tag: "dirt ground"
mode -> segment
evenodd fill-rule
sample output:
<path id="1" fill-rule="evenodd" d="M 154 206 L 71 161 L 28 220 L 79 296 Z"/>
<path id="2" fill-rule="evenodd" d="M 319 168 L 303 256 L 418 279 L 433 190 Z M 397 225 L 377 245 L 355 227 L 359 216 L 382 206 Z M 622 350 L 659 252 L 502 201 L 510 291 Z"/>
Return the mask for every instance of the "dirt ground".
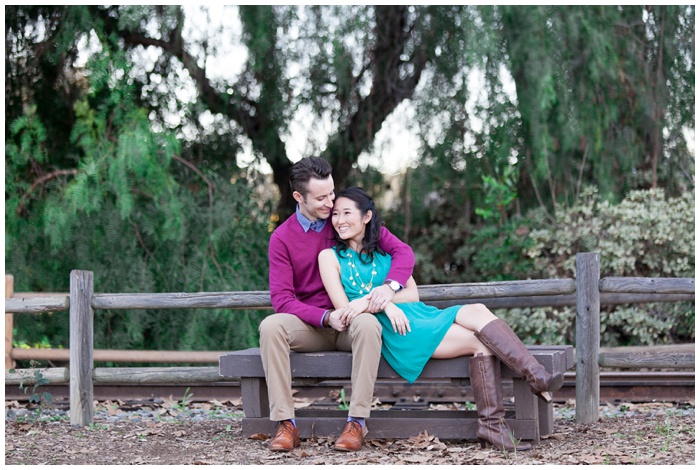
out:
<path id="1" fill-rule="evenodd" d="M 243 436 L 240 423 L 241 413 L 236 405 L 216 403 L 194 404 L 187 408 L 175 402 L 165 403 L 144 413 L 126 412 L 117 404 L 98 403 L 94 424 L 83 428 L 71 427 L 66 413 L 44 411 L 41 415 L 14 402 L 5 402 L 5 465 L 77 464 L 222 465 L 240 464 L 273 465 L 381 464 L 386 465 L 413 464 L 433 465 L 444 464 L 519 464 L 544 465 L 609 464 L 678 464 L 693 465 L 695 461 L 695 430 L 694 403 L 681 408 L 663 403 L 617 405 L 614 409 L 601 409 L 601 420 L 592 424 L 576 424 L 572 405 L 558 405 L 555 414 L 555 432 L 542 440 L 541 444 L 530 451 L 506 454 L 494 449 L 481 449 L 477 442 L 455 441 L 445 442 L 416 430 L 416 436 L 403 440 L 370 440 L 358 453 L 340 453 L 333 450 L 334 436 L 302 440 L 302 446 L 291 453 L 273 453 L 268 450 L 269 436 Z"/>

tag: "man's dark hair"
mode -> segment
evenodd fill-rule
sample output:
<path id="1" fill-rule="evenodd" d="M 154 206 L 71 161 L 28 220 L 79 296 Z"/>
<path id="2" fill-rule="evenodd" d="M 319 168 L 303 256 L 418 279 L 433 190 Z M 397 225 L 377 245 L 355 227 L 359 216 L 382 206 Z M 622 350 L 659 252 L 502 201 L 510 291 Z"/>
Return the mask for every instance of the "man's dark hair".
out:
<path id="1" fill-rule="evenodd" d="M 325 180 L 332 174 L 332 166 L 324 159 L 317 157 L 305 157 L 293 165 L 290 171 L 290 176 L 289 181 L 292 192 L 297 191 L 305 198 L 308 191 L 308 184 L 311 179 L 316 179 Z"/>

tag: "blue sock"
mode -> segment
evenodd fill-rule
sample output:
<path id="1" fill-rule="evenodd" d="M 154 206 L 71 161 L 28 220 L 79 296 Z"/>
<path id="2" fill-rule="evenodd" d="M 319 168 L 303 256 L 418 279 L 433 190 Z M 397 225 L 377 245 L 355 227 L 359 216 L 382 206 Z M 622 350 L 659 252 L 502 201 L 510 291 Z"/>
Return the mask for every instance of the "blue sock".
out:
<path id="1" fill-rule="evenodd" d="M 360 424 L 363 429 L 365 425 L 365 419 L 363 418 L 358 418 L 348 416 L 347 422 L 354 421 L 355 421 Z"/>
<path id="2" fill-rule="evenodd" d="M 279 422 L 286 421 L 290 421 L 294 426 L 296 429 L 296 425 L 295 420 L 293 417 L 292 419 L 284 420 L 283 420 Z"/>

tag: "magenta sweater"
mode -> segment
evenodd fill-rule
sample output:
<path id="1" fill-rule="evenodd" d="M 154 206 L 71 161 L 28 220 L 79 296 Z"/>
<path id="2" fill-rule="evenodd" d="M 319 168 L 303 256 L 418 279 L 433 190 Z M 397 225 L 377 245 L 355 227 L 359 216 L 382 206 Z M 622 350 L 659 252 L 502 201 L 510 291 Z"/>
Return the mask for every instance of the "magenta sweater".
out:
<path id="1" fill-rule="evenodd" d="M 323 285 L 318 265 L 318 255 L 321 251 L 334 245 L 332 224 L 328 221 L 321 233 L 310 230 L 305 233 L 295 214 L 293 214 L 274 231 L 269 241 L 269 283 L 272 306 L 275 312 L 294 314 L 304 321 L 314 326 L 320 326 L 323 314 L 327 309 L 332 309 L 333 305 Z M 413 250 L 383 227 L 380 240 L 380 248 L 392 256 L 391 266 L 387 279 L 395 280 L 404 285 L 412 274 L 415 261 Z"/>

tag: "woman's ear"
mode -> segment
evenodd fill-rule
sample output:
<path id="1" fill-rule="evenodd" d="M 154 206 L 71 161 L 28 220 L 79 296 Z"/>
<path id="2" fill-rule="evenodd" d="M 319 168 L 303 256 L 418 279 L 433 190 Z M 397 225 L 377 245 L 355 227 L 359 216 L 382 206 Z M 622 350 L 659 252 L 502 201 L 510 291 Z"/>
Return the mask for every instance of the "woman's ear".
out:
<path id="1" fill-rule="evenodd" d="M 373 212 L 372 210 L 368 210 L 363 219 L 363 222 L 365 225 L 369 223 L 371 220 L 373 216 Z"/>

